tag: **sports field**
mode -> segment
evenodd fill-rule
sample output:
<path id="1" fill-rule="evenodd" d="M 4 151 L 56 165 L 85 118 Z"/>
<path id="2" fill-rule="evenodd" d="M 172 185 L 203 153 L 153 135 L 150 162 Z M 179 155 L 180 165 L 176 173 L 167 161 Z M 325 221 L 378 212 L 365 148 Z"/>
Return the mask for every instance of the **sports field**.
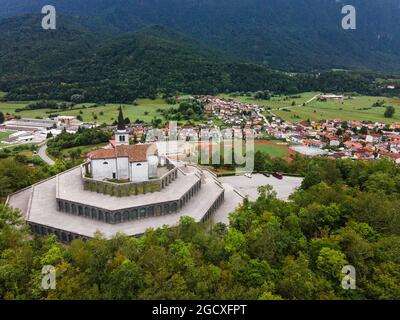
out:
<path id="1" fill-rule="evenodd" d="M 254 143 L 254 152 L 260 151 L 265 153 L 274 158 L 283 158 L 287 160 L 291 160 L 290 156 L 296 153 L 287 146 L 283 144 L 279 144 L 275 141 L 261 140 L 255 140 Z M 230 145 L 224 146 L 222 143 L 219 148 L 220 152 L 220 156 L 224 157 L 225 152 L 232 153 L 232 146 Z M 212 158 L 213 150 L 210 144 L 206 143 L 202 143 L 201 146 L 202 152 L 204 152 L 205 148 L 209 147 L 209 154 Z M 245 149 L 243 149 L 241 153 L 245 154 Z M 214 143 L 214 149 L 216 146 Z"/>
<path id="2" fill-rule="evenodd" d="M 291 151 L 288 147 L 283 145 L 279 145 L 273 142 L 267 141 L 255 141 L 255 152 L 260 151 L 266 153 L 272 157 L 275 158 L 285 158 L 289 156 L 292 152 Z"/>

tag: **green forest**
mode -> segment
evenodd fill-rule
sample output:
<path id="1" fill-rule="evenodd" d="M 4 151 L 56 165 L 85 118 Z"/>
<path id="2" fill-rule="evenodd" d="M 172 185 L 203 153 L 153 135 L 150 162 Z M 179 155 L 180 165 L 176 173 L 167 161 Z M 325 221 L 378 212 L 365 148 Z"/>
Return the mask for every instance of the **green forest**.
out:
<path id="1" fill-rule="evenodd" d="M 178 226 L 147 231 L 142 238 L 129 238 L 121 234 L 108 241 L 100 234 L 88 241 L 75 240 L 66 246 L 58 242 L 54 236 L 33 236 L 22 221 L 19 213 L 3 205 L 0 206 L 0 298 L 5 299 L 257 299 L 264 300 L 305 299 L 400 299 L 400 168 L 390 161 L 359 162 L 313 158 L 293 161 L 299 163 L 298 171 L 306 174 L 302 186 L 286 201 L 279 200 L 269 186 L 259 187 L 259 198 L 253 202 L 246 200 L 230 217 L 230 228 L 222 224 L 200 224 L 187 217 L 182 218 Z M 44 265 L 55 265 L 57 286 L 55 290 L 41 290 L 41 270 Z M 341 288 L 342 268 L 346 265 L 353 265 L 357 271 L 356 290 L 345 290 Z M 10 159 L 2 159 L 0 171 Z"/>
<path id="2" fill-rule="evenodd" d="M 386 84 L 399 83 L 399 77 L 388 75 L 384 76 L 376 73 L 352 71 L 328 71 L 301 73 L 288 73 L 274 70 L 269 67 L 222 53 L 182 34 L 161 26 L 155 26 L 127 34 L 113 35 L 99 33 L 85 27 L 79 19 L 62 16 L 59 20 L 59 26 L 56 32 L 47 32 L 37 27 L 40 23 L 40 16 L 21 16 L 0 22 L 0 90 L 8 93 L 1 99 L 11 101 L 54 100 L 77 102 L 89 102 L 132 103 L 136 98 L 150 97 L 160 94 L 175 96 L 180 93 L 193 94 L 212 94 L 263 90 L 278 94 L 293 94 L 310 91 L 331 92 L 355 92 L 368 95 L 398 95 L 400 89 L 388 90 Z"/>

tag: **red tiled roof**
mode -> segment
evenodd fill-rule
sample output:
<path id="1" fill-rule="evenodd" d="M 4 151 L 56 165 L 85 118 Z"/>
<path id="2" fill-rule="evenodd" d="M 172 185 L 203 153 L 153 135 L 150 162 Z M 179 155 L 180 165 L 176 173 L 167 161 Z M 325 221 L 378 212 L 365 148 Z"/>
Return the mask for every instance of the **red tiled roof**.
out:
<path id="1" fill-rule="evenodd" d="M 137 144 L 135 145 L 122 145 L 116 146 L 111 149 L 101 149 L 93 151 L 88 154 L 88 158 L 93 159 L 91 160 L 98 159 L 110 159 L 120 157 L 128 157 L 130 162 L 142 162 L 147 161 L 147 154 L 150 147 L 155 145 L 149 144 Z M 154 152 L 150 150 L 150 154 L 157 154 L 157 150 L 155 148 Z"/>

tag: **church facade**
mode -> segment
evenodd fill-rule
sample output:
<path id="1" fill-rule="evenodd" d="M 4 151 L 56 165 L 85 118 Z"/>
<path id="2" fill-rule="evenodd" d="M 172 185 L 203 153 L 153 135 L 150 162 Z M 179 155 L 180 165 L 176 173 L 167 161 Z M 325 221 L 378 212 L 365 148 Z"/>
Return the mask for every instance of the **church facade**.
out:
<path id="1" fill-rule="evenodd" d="M 121 108 L 119 112 L 117 132 L 115 134 L 115 143 L 109 148 L 99 149 L 88 154 L 88 159 L 90 167 L 91 178 L 98 180 L 135 181 L 145 181 L 157 177 L 157 168 L 160 162 L 157 153 L 157 149 L 155 144 L 143 144 L 129 145 L 129 135 L 124 124 L 124 120 Z"/>

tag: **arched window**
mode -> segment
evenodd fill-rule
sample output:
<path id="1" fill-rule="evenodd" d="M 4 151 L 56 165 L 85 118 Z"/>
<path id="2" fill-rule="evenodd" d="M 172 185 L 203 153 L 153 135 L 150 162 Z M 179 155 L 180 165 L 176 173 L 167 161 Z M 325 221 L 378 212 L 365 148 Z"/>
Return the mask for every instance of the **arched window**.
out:
<path id="1" fill-rule="evenodd" d="M 111 214 L 108 212 L 105 213 L 106 221 L 108 223 L 112 222 L 111 221 Z"/>
<path id="2" fill-rule="evenodd" d="M 102 163 L 104 164 L 102 165 L 108 165 L 108 162 L 106 161 Z"/>
<path id="3" fill-rule="evenodd" d="M 143 164 L 140 163 L 136 164 L 137 167 L 142 166 L 142 165 Z"/>
<path id="4" fill-rule="evenodd" d="M 129 212 L 127 211 L 126 210 L 123 214 L 123 221 L 128 221 L 129 219 Z"/>

